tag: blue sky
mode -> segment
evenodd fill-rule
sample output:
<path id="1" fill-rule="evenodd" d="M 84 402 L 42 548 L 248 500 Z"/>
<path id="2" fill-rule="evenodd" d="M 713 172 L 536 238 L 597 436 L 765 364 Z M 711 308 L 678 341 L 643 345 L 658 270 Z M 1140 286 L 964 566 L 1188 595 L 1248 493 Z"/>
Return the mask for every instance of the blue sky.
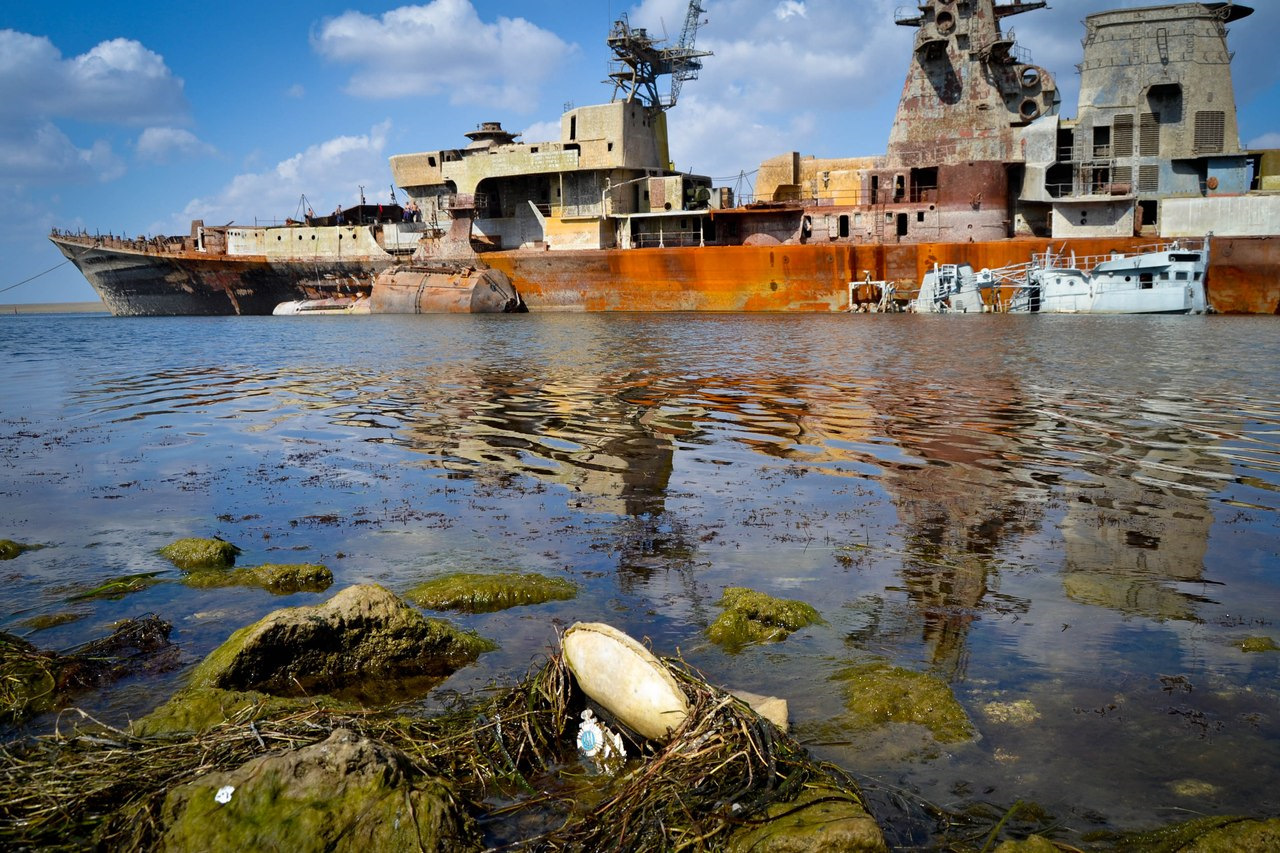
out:
<path id="1" fill-rule="evenodd" d="M 688 4 L 680 0 L 553 2 L 549 0 L 437 0 L 415 4 L 342 0 L 228 0 L 215 4 L 62 0 L 57 3 L 4 3 L 0 11 L 0 289 L 48 269 L 63 259 L 46 238 L 51 226 L 130 234 L 187 233 L 191 219 L 246 223 L 295 216 L 302 194 L 319 211 L 365 196 L 381 200 L 390 195 L 389 155 L 456 145 L 481 121 L 498 120 L 530 141 L 556 137 L 562 107 L 608 100 L 605 36 L 619 12 L 657 33 L 679 34 Z M 671 120 L 676 167 L 723 178 L 753 171 L 762 159 L 791 150 L 818 156 L 862 156 L 883 152 L 908 61 L 913 30 L 892 25 L 894 10 L 909 0 L 703 0 L 707 20 L 697 46 L 714 51 L 700 79 L 686 84 Z M 1280 2 L 1257 0 L 1255 14 L 1231 28 L 1242 140 L 1253 147 L 1280 147 L 1280 66 L 1270 51 L 1280 24 Z M 1064 95 L 1064 115 L 1073 116 L 1083 17 L 1097 10 L 1150 4 L 1120 0 L 1066 0 L 1009 22 L 1035 61 L 1056 73 Z M 88 283 L 69 265 L 0 296 L 0 304 L 94 299 Z"/>

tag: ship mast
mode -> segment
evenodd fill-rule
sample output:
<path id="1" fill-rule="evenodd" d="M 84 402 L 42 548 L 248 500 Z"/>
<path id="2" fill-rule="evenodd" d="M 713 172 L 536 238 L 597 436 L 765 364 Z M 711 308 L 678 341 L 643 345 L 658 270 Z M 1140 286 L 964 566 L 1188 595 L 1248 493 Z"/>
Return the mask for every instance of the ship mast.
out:
<path id="1" fill-rule="evenodd" d="M 683 82 L 697 78 L 702 66 L 701 59 L 713 54 L 695 49 L 696 34 L 705 12 L 699 0 L 691 0 L 679 43 L 670 47 L 662 47 L 660 42 L 649 35 L 645 28 L 632 28 L 625 12 L 615 23 L 607 42 L 614 54 L 609 76 L 614 88 L 613 101 L 638 102 L 651 109 L 666 110 L 676 105 Z M 669 94 L 664 98 L 658 90 L 658 77 L 670 75 L 672 80 Z"/>

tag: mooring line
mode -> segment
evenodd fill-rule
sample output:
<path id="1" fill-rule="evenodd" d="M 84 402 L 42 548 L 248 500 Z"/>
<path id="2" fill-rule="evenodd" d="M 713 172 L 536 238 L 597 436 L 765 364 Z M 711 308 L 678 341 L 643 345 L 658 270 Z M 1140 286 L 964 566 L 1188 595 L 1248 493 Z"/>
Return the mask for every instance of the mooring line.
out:
<path id="1" fill-rule="evenodd" d="M 0 289 L 0 293 L 4 293 L 8 291 L 30 282 L 56 270 L 70 262 L 70 258 L 51 268 L 10 286 Z"/>

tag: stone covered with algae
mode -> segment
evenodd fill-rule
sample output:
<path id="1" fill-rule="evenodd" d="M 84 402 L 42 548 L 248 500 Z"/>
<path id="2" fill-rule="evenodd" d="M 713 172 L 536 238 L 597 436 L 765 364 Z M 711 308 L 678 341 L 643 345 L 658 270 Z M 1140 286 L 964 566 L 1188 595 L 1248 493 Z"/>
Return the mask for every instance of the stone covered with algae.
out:
<path id="1" fill-rule="evenodd" d="M 286 699 L 359 690 L 362 685 L 384 685 L 389 693 L 402 678 L 418 684 L 428 679 L 442 679 L 497 645 L 473 633 L 463 631 L 442 620 L 428 619 L 378 584 L 348 587 L 320 605 L 281 609 L 236 632 L 195 668 L 189 686 L 138 725 L 139 732 L 202 730 L 242 714 L 255 714 L 263 695 Z M 272 711 L 289 708 L 289 703 L 267 703 Z"/>
<path id="2" fill-rule="evenodd" d="M 488 613 L 519 606 L 545 603 L 549 601 L 574 599 L 578 590 L 576 585 L 566 579 L 531 573 L 453 573 L 423 583 L 408 592 L 405 596 L 420 606 L 435 610 L 455 610 L 470 613 Z"/>
<path id="3" fill-rule="evenodd" d="M 774 598 L 758 591 L 746 588 L 730 587 L 725 589 L 718 605 L 726 609 L 707 630 L 708 639 L 730 651 L 736 651 L 749 644 L 780 641 L 785 639 L 794 631 L 823 621 L 817 610 L 804 602 Z"/>
<path id="4" fill-rule="evenodd" d="M 84 614 L 69 611 L 57 612 L 59 613 L 37 615 L 24 620 L 21 624 L 32 632 L 37 632 L 50 629 L 74 622 L 82 618 Z"/>
<path id="5" fill-rule="evenodd" d="M 1268 636 L 1256 636 L 1247 638 L 1240 643 L 1241 650 L 1246 653 L 1262 653 L 1267 652 L 1280 651 L 1280 646 L 1277 645 L 1274 639 Z"/>
<path id="6" fill-rule="evenodd" d="M 823 851 L 827 853 L 877 853 L 888 850 L 882 831 L 861 802 L 849 792 L 833 786 L 817 785 L 805 788 L 795 801 L 776 803 L 768 807 L 763 817 L 764 822 L 736 832 L 725 847 L 729 853 L 804 853 L 808 851 Z"/>
<path id="7" fill-rule="evenodd" d="M 240 549 L 236 546 L 218 538 L 182 538 L 160 549 L 160 554 L 180 569 L 187 571 L 211 569 L 224 569 L 233 566 Z"/>
<path id="8" fill-rule="evenodd" d="M 10 560 L 14 559 L 27 551 L 40 549 L 40 546 L 19 543 L 9 539 L 0 539 L 0 560 Z"/>
<path id="9" fill-rule="evenodd" d="M 157 577 L 161 572 L 147 572 L 108 578 L 94 587 L 83 590 L 68 597 L 67 602 L 73 602 L 91 600 L 118 600 L 133 593 L 141 591 L 163 582 Z"/>
<path id="10" fill-rule="evenodd" d="M 1132 853 L 1268 853 L 1280 849 L 1280 818 L 1254 819 L 1238 816 L 1212 816 L 1192 820 L 1151 831 L 1117 835 L 1108 833 L 1105 838 L 1087 839 L 1105 841 L 1110 849 L 1128 851 Z"/>
<path id="11" fill-rule="evenodd" d="M 1061 853 L 1060 848 L 1043 836 L 1033 835 L 1023 840 L 1007 840 L 995 848 L 995 853 Z"/>
<path id="12" fill-rule="evenodd" d="M 869 731 L 894 723 L 906 723 L 924 726 L 940 744 L 972 740 L 976 733 L 971 721 L 947 684 L 932 676 L 876 661 L 858 665 L 837 673 L 834 678 L 846 684 L 848 717 L 842 721 L 856 731 Z"/>
<path id="13" fill-rule="evenodd" d="M 161 813 L 164 834 L 160 847 L 170 850 L 247 850 L 352 851 L 358 853 L 383 850 L 460 851 L 480 849 L 480 838 L 460 799 L 446 781 L 417 772 L 405 753 L 339 728 L 326 741 L 282 754 L 263 756 L 231 771 L 210 773 L 167 794 Z"/>
<path id="14" fill-rule="evenodd" d="M 301 592 L 325 592 L 333 583 L 333 574 L 325 565 L 313 564 L 264 564 L 256 567 L 228 570 L 201 570 L 190 572 L 183 581 L 187 586 L 204 589 L 236 586 L 260 588 L 277 595 L 283 595 Z"/>

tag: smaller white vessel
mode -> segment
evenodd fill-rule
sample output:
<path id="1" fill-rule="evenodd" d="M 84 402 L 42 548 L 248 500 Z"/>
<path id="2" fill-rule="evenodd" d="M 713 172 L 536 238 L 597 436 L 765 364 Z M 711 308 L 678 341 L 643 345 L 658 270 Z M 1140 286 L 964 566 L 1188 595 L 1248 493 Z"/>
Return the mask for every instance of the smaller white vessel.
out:
<path id="1" fill-rule="evenodd" d="M 935 264 L 932 270 L 926 273 L 917 296 L 910 304 L 910 310 L 916 313 L 980 313 L 991 310 L 990 306 L 994 301 L 990 293 L 997 284 L 996 276 L 987 268 L 976 273 L 969 264 Z"/>
<path id="2" fill-rule="evenodd" d="M 370 314 L 370 300 L 363 295 L 354 297 L 338 297 L 284 302 L 275 306 L 272 313 L 276 316 Z"/>
<path id="3" fill-rule="evenodd" d="M 1010 313 L 1170 314 L 1206 314 L 1205 276 L 1208 264 L 1208 240 L 1197 244 L 1176 242 L 1133 254 L 1114 254 L 1081 258 L 1050 252 L 1036 254 L 1027 273 L 1025 284 L 1015 293 L 1007 308 Z"/>

